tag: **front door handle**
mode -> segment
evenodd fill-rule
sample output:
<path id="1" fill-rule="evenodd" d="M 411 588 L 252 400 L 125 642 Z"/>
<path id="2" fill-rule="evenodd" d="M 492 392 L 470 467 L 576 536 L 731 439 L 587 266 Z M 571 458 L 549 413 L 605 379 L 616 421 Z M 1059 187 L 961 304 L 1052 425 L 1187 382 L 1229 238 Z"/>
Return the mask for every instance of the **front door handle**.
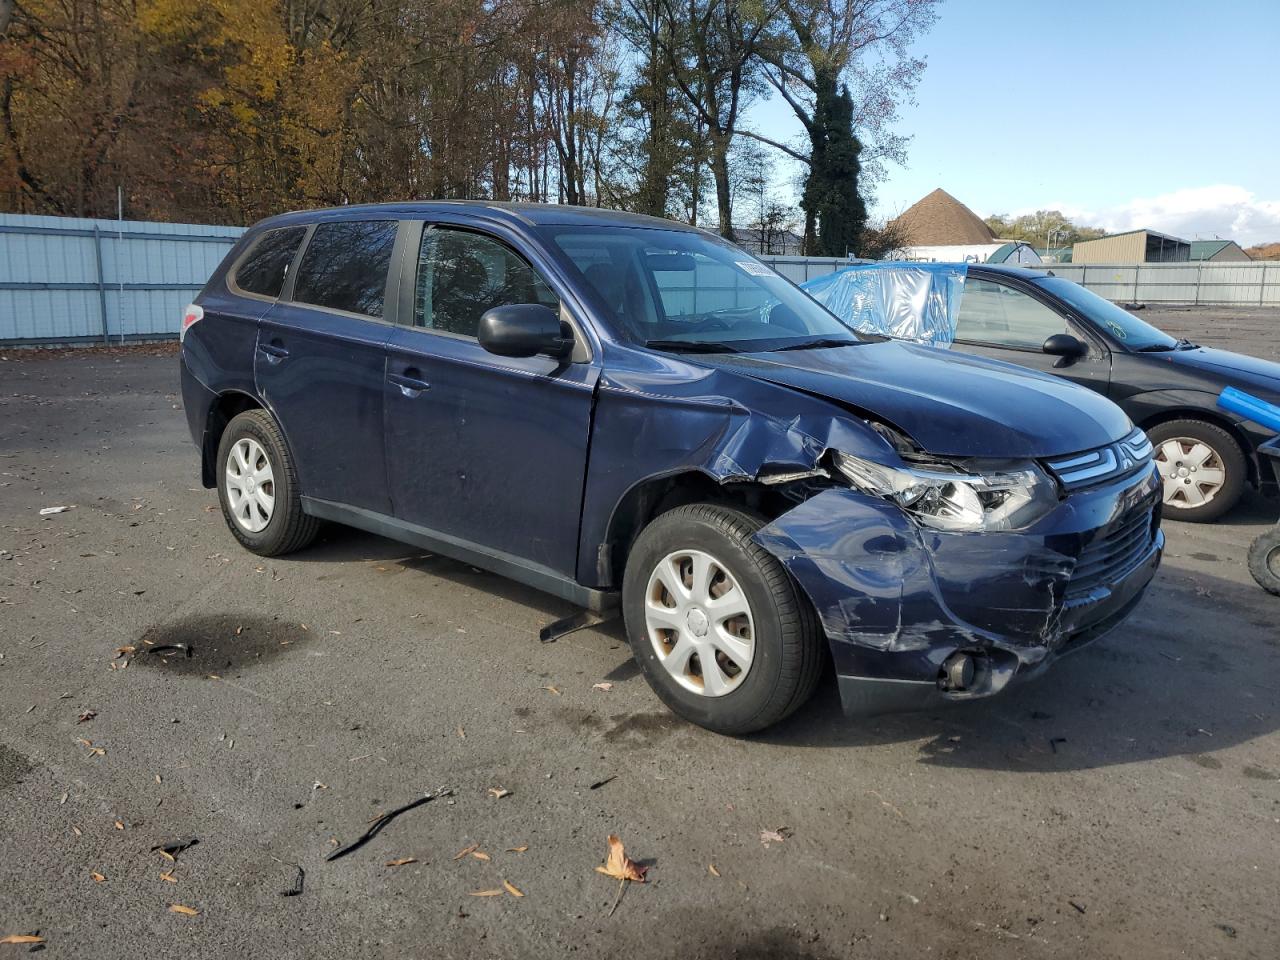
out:
<path id="1" fill-rule="evenodd" d="M 403 396 L 410 399 L 417 398 L 423 392 L 430 389 L 430 384 L 421 378 L 420 371 L 415 368 L 410 367 L 401 374 L 388 374 L 388 380 L 399 388 Z"/>

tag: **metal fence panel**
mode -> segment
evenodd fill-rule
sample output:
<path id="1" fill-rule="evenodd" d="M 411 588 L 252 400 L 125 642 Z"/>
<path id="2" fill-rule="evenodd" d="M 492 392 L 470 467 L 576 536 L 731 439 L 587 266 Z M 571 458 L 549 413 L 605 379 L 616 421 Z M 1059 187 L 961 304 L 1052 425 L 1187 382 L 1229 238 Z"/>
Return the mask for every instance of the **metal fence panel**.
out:
<path id="1" fill-rule="evenodd" d="M 242 233 L 241 227 L 0 214 L 0 342 L 24 341 L 38 343 L 177 335 L 182 311 Z"/>
<path id="2" fill-rule="evenodd" d="M 1164 264 L 1059 264 L 1045 265 L 1057 275 L 1078 283 L 1105 298 L 1120 302 L 1131 302 L 1257 306 L 1280 305 L 1280 262 L 1258 262 L 1249 263 L 1215 263 L 1211 262 Z"/>
<path id="3" fill-rule="evenodd" d="M 783 276 L 795 283 L 799 284 L 811 279 L 832 273 L 852 265 L 854 261 L 844 258 L 809 257 L 799 256 L 763 256 L 759 258 Z"/>

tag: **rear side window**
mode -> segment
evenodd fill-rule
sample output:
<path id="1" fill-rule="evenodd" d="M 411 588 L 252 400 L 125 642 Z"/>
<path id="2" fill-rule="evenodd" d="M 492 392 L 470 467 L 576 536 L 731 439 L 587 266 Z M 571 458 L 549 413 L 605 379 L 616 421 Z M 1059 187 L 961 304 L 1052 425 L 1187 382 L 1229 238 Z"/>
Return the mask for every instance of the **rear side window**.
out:
<path id="1" fill-rule="evenodd" d="M 246 292 L 273 298 L 278 297 L 283 285 L 285 277 L 305 234 L 305 227 L 297 227 L 272 230 L 264 233 L 253 246 L 250 252 L 237 268 L 234 279 L 235 285 Z"/>
<path id="2" fill-rule="evenodd" d="M 298 269 L 293 295 L 294 301 L 380 318 L 383 314 L 387 276 L 398 225 L 394 220 L 376 221 L 349 221 L 322 223 L 315 228 Z"/>

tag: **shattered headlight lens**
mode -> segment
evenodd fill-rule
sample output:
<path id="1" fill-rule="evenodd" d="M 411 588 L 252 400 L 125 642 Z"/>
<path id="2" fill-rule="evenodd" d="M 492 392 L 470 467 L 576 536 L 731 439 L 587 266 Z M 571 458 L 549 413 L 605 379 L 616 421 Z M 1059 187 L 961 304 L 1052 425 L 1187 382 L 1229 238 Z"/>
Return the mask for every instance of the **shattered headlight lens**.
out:
<path id="1" fill-rule="evenodd" d="M 841 474 L 857 489 L 892 501 L 923 525 L 939 530 L 963 532 L 987 532 L 1023 529 L 1042 517 L 1057 504 L 1057 489 L 1053 481 L 1036 464 L 1024 463 L 988 470 L 967 469 L 944 461 L 907 465 L 903 468 L 890 467 L 836 451 L 834 461 Z"/>

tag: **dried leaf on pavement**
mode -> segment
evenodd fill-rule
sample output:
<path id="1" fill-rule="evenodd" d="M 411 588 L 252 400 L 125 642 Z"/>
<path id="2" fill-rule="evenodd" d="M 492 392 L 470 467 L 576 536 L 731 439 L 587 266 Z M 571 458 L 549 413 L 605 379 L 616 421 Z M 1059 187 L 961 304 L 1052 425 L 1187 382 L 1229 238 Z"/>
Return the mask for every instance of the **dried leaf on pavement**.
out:
<path id="1" fill-rule="evenodd" d="M 163 881 L 174 884 L 179 883 L 171 870 L 160 873 L 159 878 Z"/>
<path id="2" fill-rule="evenodd" d="M 593 684 L 592 689 L 606 692 L 612 689 L 613 685 L 611 682 L 600 682 Z"/>
<path id="3" fill-rule="evenodd" d="M 512 791 L 499 787 L 492 787 L 488 789 L 488 793 L 495 799 L 500 799 L 511 795 Z"/>
<path id="4" fill-rule="evenodd" d="M 526 895 L 511 883 L 504 879 L 502 884 L 508 893 L 515 897 L 523 897 Z"/>
<path id="5" fill-rule="evenodd" d="M 512 852 L 521 853 L 525 852 L 529 849 L 528 845 L 522 845 L 520 846 L 512 847 L 506 849 L 506 852 Z"/>
<path id="6" fill-rule="evenodd" d="M 488 890 L 484 890 L 471 892 L 468 896 L 477 897 L 486 897 L 501 896 L 505 891 L 501 889 L 490 889 Z"/>
<path id="7" fill-rule="evenodd" d="M 418 862 L 415 857 L 407 857 L 403 858 L 395 859 L 386 862 L 386 866 L 391 867 L 397 867 Z"/>
<path id="8" fill-rule="evenodd" d="M 113 824 L 116 829 L 121 831 L 125 829 L 125 825 L 122 821 L 117 819 Z"/>
<path id="9" fill-rule="evenodd" d="M 92 720 L 97 716 L 97 711 L 90 709 L 88 709 L 81 712 L 76 721 L 77 724 L 83 723 Z"/>
<path id="10" fill-rule="evenodd" d="M 645 882 L 645 874 L 648 868 L 639 865 L 625 855 L 624 846 L 621 840 L 615 835 L 609 835 L 608 840 L 609 851 L 606 863 L 595 868 L 597 872 L 621 880 L 629 880 L 640 883 Z"/>
<path id="11" fill-rule="evenodd" d="M 455 855 L 452 859 L 456 861 L 464 858 L 475 851 L 479 848 L 479 844 L 475 843 L 465 848 Z"/>
<path id="12" fill-rule="evenodd" d="M 199 911 L 191 907 L 180 904 L 172 904 L 168 907 L 170 912 L 189 916 L 195 916 L 199 915 Z"/>
<path id="13" fill-rule="evenodd" d="M 560 696 L 561 692 L 557 687 L 553 686 L 545 686 L 541 688 L 555 695 Z"/>
<path id="14" fill-rule="evenodd" d="M 476 850 L 471 853 L 472 857 L 478 860 L 485 861 L 489 861 L 492 859 L 488 853 L 478 850 Z"/>
<path id="15" fill-rule="evenodd" d="M 760 833 L 760 842 L 766 846 L 773 842 L 782 843 L 793 833 L 789 827 L 783 826 L 773 830 L 762 830 Z"/>
<path id="16" fill-rule="evenodd" d="M 103 882 L 107 879 L 104 875 L 100 873 L 95 871 L 90 873 L 90 877 L 96 882 Z"/>
<path id="17" fill-rule="evenodd" d="M 708 864 L 708 872 L 713 876 L 718 878 L 722 875 L 720 873 L 714 864 Z"/>
<path id="18" fill-rule="evenodd" d="M 44 938 L 34 935 L 8 935 L 0 939 L 0 944 L 34 944 L 45 943 Z"/>

